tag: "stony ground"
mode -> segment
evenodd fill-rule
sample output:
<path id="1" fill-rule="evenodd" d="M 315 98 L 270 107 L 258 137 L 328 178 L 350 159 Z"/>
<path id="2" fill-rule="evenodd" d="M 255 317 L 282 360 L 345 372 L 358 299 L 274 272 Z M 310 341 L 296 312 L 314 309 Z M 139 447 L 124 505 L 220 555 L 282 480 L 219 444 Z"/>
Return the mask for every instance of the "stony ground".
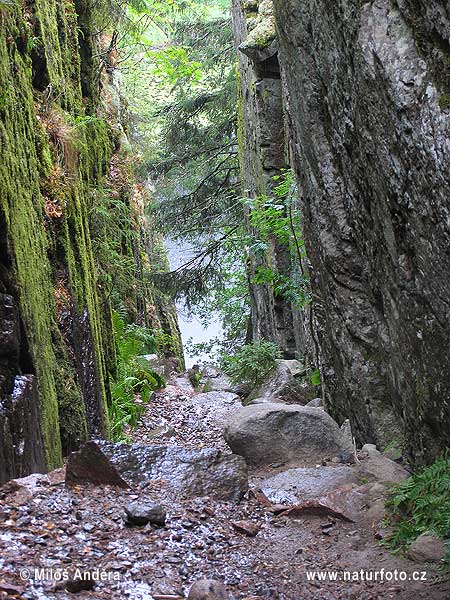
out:
<path id="1" fill-rule="evenodd" d="M 210 498 L 188 499 L 177 497 L 159 480 L 133 490 L 119 490 L 109 487 L 65 488 L 63 471 L 54 472 L 48 482 L 38 485 L 31 495 L 19 492 L 0 495 L 0 598 L 52 599 L 87 598 L 143 600 L 183 600 L 193 582 L 205 577 L 222 581 L 236 600 L 345 600 L 412 599 L 447 600 L 450 596 L 450 584 L 438 580 L 428 566 L 390 556 L 375 539 L 376 529 L 363 519 L 355 524 L 325 515 L 276 516 L 277 510 L 268 505 L 257 491 L 268 477 L 284 472 L 284 465 L 275 465 L 252 475 L 251 490 L 240 503 L 214 501 Z M 225 416 L 240 407 L 233 394 L 221 393 L 196 394 L 182 378 L 156 396 L 149 405 L 141 425 L 133 434 L 135 441 L 148 444 L 176 444 L 190 448 L 217 447 L 226 450 L 221 431 Z M 427 581 L 413 582 L 308 581 L 307 571 L 335 572 L 340 580 L 345 569 L 352 572 L 366 570 L 404 571 L 409 579 L 415 571 L 426 572 Z M 133 500 L 141 502 L 148 500 L 158 501 L 167 508 L 168 516 L 165 527 L 127 527 L 123 520 L 124 506 Z M 60 577 L 70 576 L 76 567 L 108 580 L 98 582 L 92 590 L 79 590 L 79 586 L 56 581 Z"/>

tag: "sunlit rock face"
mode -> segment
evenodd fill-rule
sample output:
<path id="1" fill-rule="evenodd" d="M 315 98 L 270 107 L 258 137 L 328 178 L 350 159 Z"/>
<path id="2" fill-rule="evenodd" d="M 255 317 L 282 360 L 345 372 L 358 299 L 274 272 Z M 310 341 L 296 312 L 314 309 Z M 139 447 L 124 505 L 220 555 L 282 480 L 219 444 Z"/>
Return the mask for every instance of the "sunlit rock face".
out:
<path id="1" fill-rule="evenodd" d="M 382 446 L 394 439 L 404 438 L 415 463 L 430 461 L 450 443 L 450 364 L 448 360 L 450 284 L 450 195 L 448 183 L 449 163 L 450 80 L 447 73 L 450 59 L 448 2 L 417 0 L 358 2 L 347 0 L 331 3 L 325 0 L 275 0 L 280 62 L 286 85 L 285 96 L 290 115 L 296 168 L 306 203 L 304 223 L 308 254 L 313 266 L 313 291 L 317 299 L 316 314 L 320 324 L 320 343 L 328 408 L 338 421 L 349 416 L 358 441 L 373 441 Z"/>

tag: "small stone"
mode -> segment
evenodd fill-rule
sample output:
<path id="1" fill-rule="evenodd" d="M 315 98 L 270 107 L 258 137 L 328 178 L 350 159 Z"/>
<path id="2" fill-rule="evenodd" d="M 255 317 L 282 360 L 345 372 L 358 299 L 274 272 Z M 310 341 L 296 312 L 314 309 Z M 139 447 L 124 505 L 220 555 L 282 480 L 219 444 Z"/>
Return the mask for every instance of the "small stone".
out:
<path id="1" fill-rule="evenodd" d="M 191 588 L 187 600 L 230 600 L 230 597 L 224 585 L 220 582 L 213 580 L 204 579 L 196 582 Z"/>
<path id="2" fill-rule="evenodd" d="M 392 531 L 391 529 L 381 528 L 374 532 L 374 537 L 375 539 L 380 541 L 386 539 L 391 535 Z"/>
<path id="3" fill-rule="evenodd" d="M 66 589 L 71 593 L 78 593 L 82 591 L 88 591 L 93 589 L 96 583 L 94 577 L 90 577 L 90 573 L 83 573 L 83 578 L 80 577 L 69 579 L 66 584 Z"/>
<path id="4" fill-rule="evenodd" d="M 129 504 L 125 508 L 126 518 L 125 520 L 127 525 L 135 525 L 142 526 L 151 523 L 160 526 L 164 526 L 166 521 L 166 509 L 158 503 L 144 503 L 134 502 Z"/>
<path id="5" fill-rule="evenodd" d="M 423 533 L 411 545 L 408 552 L 408 556 L 411 560 L 419 562 L 436 562 L 441 560 L 447 555 L 447 547 L 443 540 L 433 534 Z"/>
<path id="6" fill-rule="evenodd" d="M 377 450 L 376 446 L 377 445 L 368 443 L 363 445 L 362 450 L 363 452 L 367 452 L 369 454 Z"/>

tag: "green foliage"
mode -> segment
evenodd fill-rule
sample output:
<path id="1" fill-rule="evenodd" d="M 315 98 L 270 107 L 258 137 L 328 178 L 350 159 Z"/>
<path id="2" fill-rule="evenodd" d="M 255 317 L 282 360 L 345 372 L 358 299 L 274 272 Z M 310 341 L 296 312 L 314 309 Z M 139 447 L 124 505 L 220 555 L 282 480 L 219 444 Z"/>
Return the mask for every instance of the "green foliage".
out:
<path id="1" fill-rule="evenodd" d="M 31 36 L 27 38 L 26 44 L 26 48 L 27 52 L 31 52 L 31 51 L 42 47 L 42 39 L 36 36 Z"/>
<path id="2" fill-rule="evenodd" d="M 229 376 L 234 384 L 247 384 L 255 387 L 262 383 L 275 368 L 277 359 L 280 359 L 280 351 L 277 345 L 271 342 L 261 340 L 243 346 L 232 356 L 222 355 L 222 367 Z"/>
<path id="3" fill-rule="evenodd" d="M 316 386 L 320 386 L 321 384 L 321 377 L 319 369 L 315 369 L 310 376 L 310 380 L 312 385 Z"/>
<path id="4" fill-rule="evenodd" d="M 149 362 L 139 355 L 155 352 L 157 347 L 155 339 L 148 329 L 133 325 L 126 325 L 124 321 L 117 313 L 113 313 L 113 321 L 115 338 L 117 346 L 118 358 L 117 374 L 111 388 L 112 401 L 109 410 L 111 439 L 116 442 L 127 438 L 124 433 L 126 427 L 132 428 L 136 426 L 140 417 L 145 409 L 145 405 L 148 401 L 152 391 L 160 389 L 165 386 L 164 378 L 151 369 Z"/>
<path id="5" fill-rule="evenodd" d="M 234 73 L 234 52 L 230 17 L 223 12 L 223 2 L 191 2 L 182 10 L 168 16 L 164 33 L 148 24 L 145 43 L 139 47 L 140 55 L 134 55 L 124 64 L 125 80 L 131 110 L 137 114 L 136 127 L 143 150 L 142 170 L 156 183 L 155 196 L 156 202 L 152 210 L 158 221 L 159 229 L 174 239 L 195 240 L 198 257 L 172 278 L 157 278 L 158 285 L 175 293 L 181 289 L 191 298 L 206 295 L 223 273 L 218 255 L 229 230 L 237 223 L 242 223 L 242 208 L 237 200 L 235 188 L 238 183 L 238 167 L 236 145 L 236 85 Z M 154 101 L 148 104 L 149 92 Z"/>
<path id="6" fill-rule="evenodd" d="M 200 81 L 202 75 L 201 68 L 201 63 L 195 61 L 191 61 L 186 48 L 180 47 L 167 47 L 162 50 L 153 53 L 156 65 L 152 73 L 161 79 L 160 85 L 164 87 L 168 83 L 179 86 L 182 80 L 193 81 Z"/>
<path id="7" fill-rule="evenodd" d="M 259 266 L 253 279 L 253 283 L 258 284 L 262 284 L 266 283 L 270 285 L 273 291 L 275 296 L 280 296 L 296 305 L 296 306 L 301 307 L 308 305 L 311 301 L 311 294 L 309 278 L 304 276 L 300 275 L 295 278 L 292 276 L 288 277 L 269 267 Z"/>
<path id="8" fill-rule="evenodd" d="M 274 188 L 272 197 L 262 196 L 255 199 L 247 198 L 242 200 L 249 210 L 249 220 L 256 233 L 249 243 L 250 250 L 256 255 L 266 256 L 269 241 L 273 240 L 288 249 L 293 264 L 301 266 L 306 257 L 305 245 L 301 235 L 301 217 L 300 210 L 293 204 L 298 192 L 293 171 L 288 169 L 273 178 L 279 184 Z M 254 284 L 269 284 L 275 296 L 279 296 L 301 308 L 310 304 L 312 300 L 309 277 L 306 272 L 284 274 L 269 266 L 258 266 L 253 280 Z"/>
<path id="9" fill-rule="evenodd" d="M 450 542 L 450 455 L 446 455 L 398 485 L 393 490 L 387 505 L 390 511 L 389 521 L 393 528 L 393 532 L 385 543 L 392 550 L 397 551 L 407 548 L 419 535 L 425 532 L 431 532 Z M 446 562 L 450 568 L 450 551 Z"/>

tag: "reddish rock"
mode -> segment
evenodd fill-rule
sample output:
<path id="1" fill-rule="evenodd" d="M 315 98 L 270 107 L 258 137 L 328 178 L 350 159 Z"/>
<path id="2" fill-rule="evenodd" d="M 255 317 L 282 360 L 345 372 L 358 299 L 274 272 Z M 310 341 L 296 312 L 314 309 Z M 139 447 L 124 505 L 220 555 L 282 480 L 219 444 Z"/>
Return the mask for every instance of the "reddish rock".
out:
<path id="1" fill-rule="evenodd" d="M 261 528 L 259 524 L 252 522 L 254 521 L 243 520 L 238 521 L 232 521 L 232 525 L 235 530 L 250 537 L 253 537 L 257 535 Z"/>
<path id="2" fill-rule="evenodd" d="M 288 508 L 284 512 L 280 512 L 280 516 L 290 516 L 294 517 L 303 514 L 311 514 L 323 516 L 332 516 L 348 522 L 356 522 L 363 505 L 365 497 L 358 489 L 342 488 L 329 493 L 318 498 L 309 499 Z"/>

